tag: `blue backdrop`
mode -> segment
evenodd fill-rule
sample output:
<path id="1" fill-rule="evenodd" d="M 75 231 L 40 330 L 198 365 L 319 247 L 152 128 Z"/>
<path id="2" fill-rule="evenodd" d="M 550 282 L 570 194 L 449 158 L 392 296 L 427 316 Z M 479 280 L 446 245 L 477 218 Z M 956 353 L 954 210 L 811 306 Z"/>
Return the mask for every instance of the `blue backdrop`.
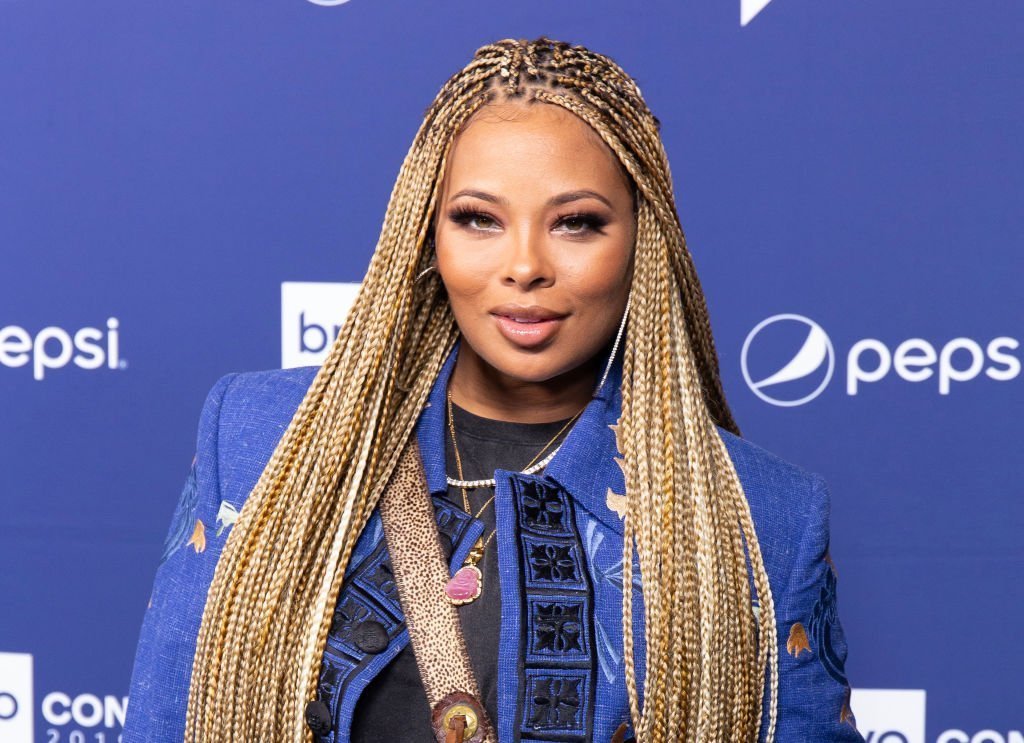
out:
<path id="1" fill-rule="evenodd" d="M 357 0 L 341 3 L 287 0 L 150 3 L 1 0 L 0 19 L 0 741 L 113 742 L 120 730 L 134 646 L 167 526 L 191 460 L 199 411 L 207 390 L 222 373 L 289 364 L 289 343 L 317 344 L 294 326 L 328 314 L 312 286 L 307 313 L 283 282 L 358 282 L 373 251 L 391 186 L 424 110 L 443 81 L 489 40 L 546 34 L 608 53 L 634 75 L 663 126 L 682 222 L 708 297 L 727 393 L 746 438 L 828 478 L 833 493 L 832 554 L 839 574 L 839 610 L 850 645 L 848 667 L 860 729 L 873 742 L 1022 743 L 1024 725 L 1022 415 L 1024 176 L 1024 6 L 1020 2 L 752 0 L 518 2 Z"/>

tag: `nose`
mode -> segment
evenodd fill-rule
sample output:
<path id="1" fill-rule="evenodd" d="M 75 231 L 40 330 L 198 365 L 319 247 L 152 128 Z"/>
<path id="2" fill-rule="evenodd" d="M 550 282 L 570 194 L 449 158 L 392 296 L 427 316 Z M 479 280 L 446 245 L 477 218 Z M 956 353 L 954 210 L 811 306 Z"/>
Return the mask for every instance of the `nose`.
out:
<path id="1" fill-rule="evenodd" d="M 524 228 L 511 233 L 507 251 L 507 256 L 504 268 L 503 283 L 509 286 L 519 286 L 523 291 L 550 286 L 554 281 L 554 269 L 548 249 L 541 231 Z"/>

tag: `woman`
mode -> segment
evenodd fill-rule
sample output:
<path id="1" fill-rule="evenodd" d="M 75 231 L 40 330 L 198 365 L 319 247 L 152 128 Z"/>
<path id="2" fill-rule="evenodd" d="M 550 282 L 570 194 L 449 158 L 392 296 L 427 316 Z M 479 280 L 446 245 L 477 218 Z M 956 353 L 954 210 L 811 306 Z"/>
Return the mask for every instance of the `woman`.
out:
<path id="1" fill-rule="evenodd" d="M 621 741 L 862 740 L 855 729 L 843 665 L 847 651 L 835 609 L 835 577 L 828 556 L 828 493 L 823 480 L 741 439 L 722 391 L 704 298 L 679 223 L 658 124 L 633 80 L 610 59 L 581 47 L 541 38 L 486 45 L 446 83 L 429 109 L 398 176 L 377 247 L 353 308 L 323 367 L 226 376 L 210 392 L 201 418 L 197 457 L 168 541 L 140 638 L 124 740 L 476 740 Z M 441 564 L 443 590 L 420 575 Z M 420 503 L 428 510 L 427 529 L 411 523 Z"/>

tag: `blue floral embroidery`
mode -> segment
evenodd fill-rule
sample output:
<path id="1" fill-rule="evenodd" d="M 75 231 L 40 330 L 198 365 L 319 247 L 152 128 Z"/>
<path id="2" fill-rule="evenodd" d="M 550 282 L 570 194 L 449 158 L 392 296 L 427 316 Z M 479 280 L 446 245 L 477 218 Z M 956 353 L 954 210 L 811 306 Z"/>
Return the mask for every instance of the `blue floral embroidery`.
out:
<path id="1" fill-rule="evenodd" d="M 196 461 L 194 457 L 173 516 L 169 532 L 165 540 L 163 552 L 160 561 L 161 565 L 183 546 L 187 544 L 193 533 L 196 513 L 198 506 L 198 489 L 196 473 Z"/>
<path id="2" fill-rule="evenodd" d="M 587 597 L 570 597 L 534 596 L 529 599 L 527 605 L 527 663 L 548 664 L 553 661 L 576 661 L 589 664 L 590 640 L 590 603 Z"/>
<path id="3" fill-rule="evenodd" d="M 585 680 L 578 678 L 539 677 L 535 679 L 529 692 L 530 701 L 527 724 L 535 729 L 570 729 L 579 727 L 578 715 L 582 704 L 580 691 Z"/>
<path id="4" fill-rule="evenodd" d="M 623 655 L 609 637 L 599 619 L 595 624 L 595 633 L 598 643 L 597 648 L 600 667 L 605 679 L 610 683 L 614 683 L 619 675 L 619 670 L 623 660 Z"/>
<path id="5" fill-rule="evenodd" d="M 605 536 L 595 519 L 588 519 L 586 529 L 586 550 L 588 562 L 595 576 L 596 581 L 605 582 L 615 587 L 620 593 L 623 589 L 623 580 L 624 564 L 622 559 L 619 555 L 617 561 L 608 568 L 602 568 L 597 555 Z M 638 591 L 642 589 L 641 577 L 635 563 L 632 578 L 633 589 Z"/>
<path id="6" fill-rule="evenodd" d="M 582 604 L 551 603 L 553 604 L 535 604 L 533 620 L 535 625 L 533 650 L 536 652 L 548 650 L 558 652 L 583 651 L 581 644 L 583 618 L 581 614 Z"/>
<path id="7" fill-rule="evenodd" d="M 825 572 L 825 584 L 820 588 L 819 596 L 813 608 L 808 624 L 812 639 L 812 645 L 827 674 L 843 686 L 848 685 L 843 662 L 833 645 L 832 639 L 833 628 L 837 621 L 836 596 L 836 576 L 830 565 Z"/>
<path id="8" fill-rule="evenodd" d="M 590 741 L 593 715 L 592 680 L 589 671 L 558 668 L 548 670 L 544 669 L 527 668 L 524 673 L 525 695 L 522 718 L 522 739 L 549 741 L 553 739 L 577 742 Z"/>
<path id="9" fill-rule="evenodd" d="M 564 521 L 565 507 L 557 487 L 542 481 L 530 481 L 521 483 L 521 500 L 524 525 L 536 531 L 566 533 L 567 529 Z"/>
<path id="10" fill-rule="evenodd" d="M 617 562 L 608 567 L 603 567 L 599 552 L 606 536 L 596 519 L 588 518 L 585 529 L 587 563 L 596 584 L 606 584 L 614 587 L 620 594 L 623 587 L 623 561 L 619 552 Z M 599 615 L 595 620 L 595 635 L 597 642 L 598 659 L 601 671 L 607 681 L 612 684 L 621 678 L 620 670 L 623 662 L 622 648 L 613 642 Z M 631 583 L 635 591 L 641 590 L 641 579 L 635 565 Z"/>
<path id="11" fill-rule="evenodd" d="M 577 579 L 576 562 L 573 558 L 571 545 L 555 545 L 542 543 L 542 544 L 530 544 L 529 562 L 531 569 L 531 576 L 533 580 L 560 581 L 573 580 Z"/>
<path id="12" fill-rule="evenodd" d="M 520 579 L 525 603 L 526 641 L 520 646 L 521 704 L 520 727 L 516 740 L 549 740 L 582 741 L 591 739 L 595 706 L 595 677 L 597 661 L 594 645 L 593 592 L 574 515 L 574 506 L 568 493 L 552 480 L 539 476 L 515 475 L 511 481 L 517 528 L 516 541 L 521 548 Z"/>

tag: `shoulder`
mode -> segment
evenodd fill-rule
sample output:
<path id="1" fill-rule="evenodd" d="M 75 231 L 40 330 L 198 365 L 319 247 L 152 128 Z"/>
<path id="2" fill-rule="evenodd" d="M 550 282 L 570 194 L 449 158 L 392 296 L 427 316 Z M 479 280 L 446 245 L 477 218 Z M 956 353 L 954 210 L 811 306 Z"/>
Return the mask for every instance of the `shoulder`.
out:
<path id="1" fill-rule="evenodd" d="M 294 368 L 236 372 L 229 373 L 221 377 L 212 387 L 207 397 L 207 404 L 217 407 L 222 425 L 237 422 L 244 417 L 257 414 L 256 422 L 280 425 L 280 418 L 285 417 L 285 426 L 295 411 L 313 380 L 319 368 L 314 365 Z"/>
<path id="2" fill-rule="evenodd" d="M 736 435 L 720 427 L 718 431 L 740 476 L 745 489 L 749 487 L 762 496 L 770 498 L 783 492 L 802 491 L 817 486 L 823 479 L 820 475 L 790 461 L 747 439 Z"/>
<path id="3" fill-rule="evenodd" d="M 251 490 L 304 397 L 319 368 L 315 366 L 227 373 L 215 383 L 208 394 L 201 415 L 199 449 L 205 448 L 215 453 L 217 476 L 221 498 L 239 508 Z"/>
<path id="4" fill-rule="evenodd" d="M 777 575 L 788 574 L 802 542 L 811 539 L 827 538 L 830 503 L 828 487 L 822 476 L 785 459 L 750 441 L 719 428 L 720 435 L 731 457 L 750 507 L 755 527 L 769 570 Z"/>

